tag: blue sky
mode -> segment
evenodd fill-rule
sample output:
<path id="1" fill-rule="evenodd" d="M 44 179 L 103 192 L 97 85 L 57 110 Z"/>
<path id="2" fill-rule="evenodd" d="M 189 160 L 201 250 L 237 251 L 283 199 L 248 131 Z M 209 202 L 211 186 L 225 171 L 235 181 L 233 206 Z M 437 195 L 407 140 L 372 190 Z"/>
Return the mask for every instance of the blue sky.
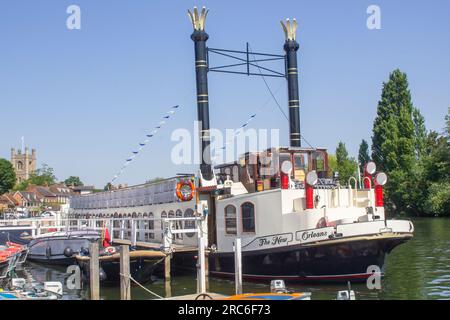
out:
<path id="1" fill-rule="evenodd" d="M 37 149 L 38 164 L 46 163 L 54 168 L 56 176 L 62 180 L 71 175 L 78 175 L 85 183 L 103 187 L 114 175 L 147 132 L 155 126 L 171 105 L 179 104 L 181 108 L 122 175 L 118 182 L 135 184 L 156 176 L 171 176 L 178 172 L 192 172 L 192 167 L 171 165 L 170 151 L 174 144 L 169 137 L 175 128 L 192 129 L 196 116 L 195 79 L 193 63 L 193 44 L 190 38 L 192 29 L 185 10 L 194 6 L 207 6 L 210 10 L 206 24 L 210 47 L 243 50 L 247 40 L 255 51 L 283 54 L 284 38 L 279 21 L 287 17 L 296 17 L 298 21 L 301 115 L 302 133 L 312 144 L 334 150 L 339 140 L 345 141 L 351 155 L 355 155 L 362 138 L 369 140 L 382 84 L 393 69 L 399 68 L 408 74 L 413 101 L 425 116 L 428 129 L 441 130 L 450 100 L 450 2 L 446 0 L 422 1 L 364 1 L 260 1 L 131 1 L 45 0 L 40 1 L 6 0 L 0 2 L 0 157 L 9 158 L 11 146 L 20 147 L 20 137 L 25 135 L 26 145 Z M 269 96 L 262 78 L 209 73 L 211 126 L 221 129 L 238 127 L 267 101 Z M 281 143 L 288 145 L 287 123 L 272 100 L 257 116 L 250 126 L 257 128 L 281 128 Z M 71 3 L 81 7 L 81 30 L 67 30 L 66 25 L 66 9 Z M 367 7 L 372 4 L 380 5 L 382 30 L 367 30 Z M 284 79 L 268 79 L 281 105 L 287 112 L 287 95 Z"/>

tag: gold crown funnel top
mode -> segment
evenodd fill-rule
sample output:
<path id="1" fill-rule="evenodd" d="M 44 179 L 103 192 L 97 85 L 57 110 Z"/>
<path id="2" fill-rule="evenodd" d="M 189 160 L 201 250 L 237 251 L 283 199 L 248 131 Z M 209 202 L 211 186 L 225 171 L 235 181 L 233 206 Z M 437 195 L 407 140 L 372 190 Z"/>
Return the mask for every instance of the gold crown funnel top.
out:
<path id="1" fill-rule="evenodd" d="M 294 18 L 291 23 L 290 18 L 286 19 L 286 22 L 280 21 L 281 24 L 283 28 L 285 35 L 286 41 L 295 41 L 296 39 L 296 33 L 298 26 L 298 24 L 295 18 Z"/>
<path id="2" fill-rule="evenodd" d="M 192 13 L 189 9 L 188 14 L 192 23 L 194 30 L 199 31 L 204 31 L 205 26 L 205 22 L 208 11 L 204 6 L 202 9 L 200 15 L 198 10 L 195 6 Z"/>

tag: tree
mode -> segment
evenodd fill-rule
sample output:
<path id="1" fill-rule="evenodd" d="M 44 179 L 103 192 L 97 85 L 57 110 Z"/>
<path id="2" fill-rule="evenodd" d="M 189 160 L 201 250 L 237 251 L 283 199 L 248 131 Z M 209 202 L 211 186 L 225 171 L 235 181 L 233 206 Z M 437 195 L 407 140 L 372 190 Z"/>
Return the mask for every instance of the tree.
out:
<path id="1" fill-rule="evenodd" d="M 339 173 L 339 181 L 341 185 L 347 185 L 351 176 L 356 177 L 357 165 L 356 161 L 348 156 L 348 152 L 343 142 L 339 142 L 338 146 L 336 149 L 336 168 Z"/>
<path id="2" fill-rule="evenodd" d="M 336 170 L 337 172 L 337 163 L 336 156 L 333 154 L 328 154 L 328 175 L 329 177 L 333 177 L 333 174 Z"/>
<path id="3" fill-rule="evenodd" d="M 367 141 L 363 139 L 359 147 L 358 157 L 358 161 L 360 165 L 360 173 L 363 174 L 365 164 L 370 161 L 369 148 Z"/>
<path id="4" fill-rule="evenodd" d="M 427 141 L 425 148 L 425 155 L 423 159 L 423 176 L 422 187 L 425 191 L 425 197 L 423 208 L 424 213 L 431 215 L 450 215 L 450 131 L 449 133 L 450 107 L 446 119 L 446 127 L 444 132 L 440 136 L 437 132 L 432 131 L 428 134 Z"/>
<path id="5" fill-rule="evenodd" d="M 103 191 L 107 191 L 111 190 L 113 185 L 109 182 L 104 186 Z"/>
<path id="6" fill-rule="evenodd" d="M 30 178 L 27 180 L 28 184 L 39 185 L 39 186 L 55 184 L 56 178 L 53 172 L 54 170 L 46 164 L 42 164 L 42 167 L 34 172 L 30 174 Z"/>
<path id="7" fill-rule="evenodd" d="M 419 161 L 425 154 L 426 150 L 425 151 L 427 140 L 427 133 L 425 125 L 425 120 L 423 116 L 417 108 L 414 108 L 412 113 L 413 117 L 414 130 L 415 146 L 415 151 L 416 157 Z"/>
<path id="8" fill-rule="evenodd" d="M 413 212 L 417 214 L 423 197 L 420 187 L 421 179 L 421 171 L 419 157 L 422 152 L 424 125 L 423 118 L 418 110 L 413 107 L 406 74 L 397 69 L 390 74 L 388 83 L 383 83 L 381 99 L 378 104 L 376 117 L 373 128 L 372 145 L 372 159 L 376 162 L 378 171 L 383 171 L 389 176 L 389 181 L 385 188 L 386 196 L 386 205 L 389 210 L 399 213 Z"/>
<path id="9" fill-rule="evenodd" d="M 71 176 L 65 180 L 64 183 L 65 185 L 69 187 L 70 186 L 84 186 L 83 182 L 82 182 L 78 176 Z"/>
<path id="10" fill-rule="evenodd" d="M 4 159 L 0 159 L 0 195 L 1 195 L 7 192 L 13 188 L 16 182 L 16 175 L 14 169 L 12 165 L 8 160 Z"/>

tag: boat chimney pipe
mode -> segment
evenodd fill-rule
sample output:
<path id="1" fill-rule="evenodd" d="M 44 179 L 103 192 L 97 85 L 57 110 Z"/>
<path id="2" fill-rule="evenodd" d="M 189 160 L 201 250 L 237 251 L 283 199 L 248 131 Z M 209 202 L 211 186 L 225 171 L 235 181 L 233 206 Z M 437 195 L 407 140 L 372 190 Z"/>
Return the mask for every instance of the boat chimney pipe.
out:
<path id="1" fill-rule="evenodd" d="M 213 176 L 211 164 L 210 143 L 209 105 L 208 100 L 208 87 L 207 74 L 208 70 L 206 41 L 210 38 L 204 29 L 206 16 L 208 12 L 204 6 L 199 14 L 198 10 L 195 6 L 192 13 L 189 9 L 188 14 L 194 28 L 191 38 L 194 42 L 195 54 L 196 84 L 197 92 L 197 109 L 199 125 L 199 133 L 201 145 L 201 152 L 200 156 L 201 160 L 200 168 L 202 175 L 205 180 L 211 180 Z"/>
<path id="2" fill-rule="evenodd" d="M 297 22 L 294 17 L 292 24 L 288 18 L 285 22 L 281 21 L 282 26 L 285 34 L 285 39 L 284 49 L 286 53 L 286 66 L 285 64 L 288 87 L 288 95 L 289 115 L 290 137 L 290 147 L 301 147 L 300 121 L 299 104 L 298 70 L 297 67 L 297 52 L 299 48 L 299 45 L 296 41 Z"/>

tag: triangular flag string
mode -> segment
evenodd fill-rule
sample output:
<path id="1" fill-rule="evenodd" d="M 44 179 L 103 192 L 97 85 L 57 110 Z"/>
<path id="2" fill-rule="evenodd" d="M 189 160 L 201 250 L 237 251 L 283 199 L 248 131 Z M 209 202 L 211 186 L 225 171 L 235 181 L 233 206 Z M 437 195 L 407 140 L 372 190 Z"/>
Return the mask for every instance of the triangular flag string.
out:
<path id="1" fill-rule="evenodd" d="M 178 105 L 171 107 L 169 111 L 166 114 L 158 124 L 158 126 L 154 127 L 152 131 L 149 133 L 145 135 L 147 139 L 146 139 L 142 142 L 139 143 L 139 147 L 136 151 L 132 151 L 132 155 L 128 158 L 126 160 L 119 171 L 113 176 L 113 178 L 110 183 L 111 184 L 121 176 L 121 175 L 124 171 L 143 149 L 151 140 L 158 131 L 166 124 L 166 120 L 170 119 L 171 117 L 179 107 L 179 105 Z"/>

